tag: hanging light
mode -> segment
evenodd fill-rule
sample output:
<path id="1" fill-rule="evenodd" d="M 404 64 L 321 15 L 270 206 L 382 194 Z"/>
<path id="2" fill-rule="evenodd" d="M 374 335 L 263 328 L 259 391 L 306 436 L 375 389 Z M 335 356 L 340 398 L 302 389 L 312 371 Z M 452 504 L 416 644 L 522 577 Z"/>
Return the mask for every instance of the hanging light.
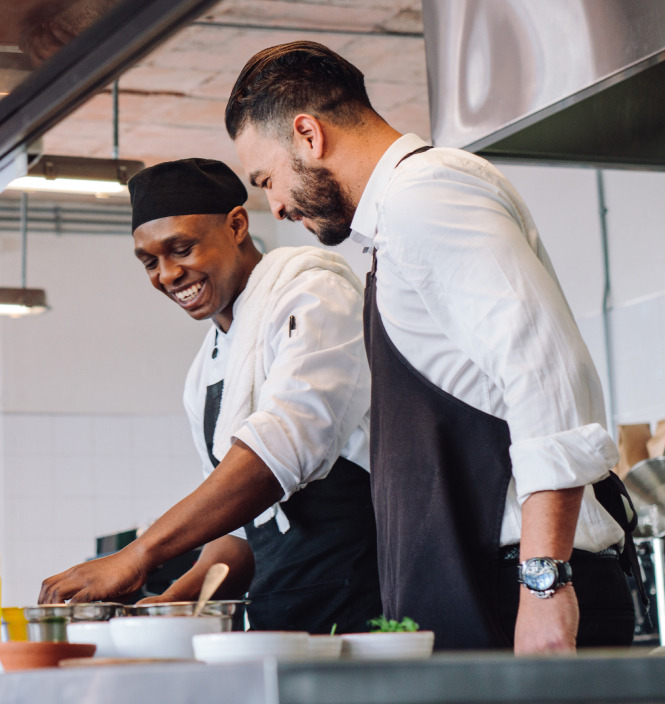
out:
<path id="1" fill-rule="evenodd" d="M 0 315 L 8 316 L 14 318 L 24 317 L 22 316 L 40 314 L 46 312 L 49 308 L 46 302 L 46 295 L 44 290 L 40 289 L 14 288 L 0 288 Z"/>
<path id="2" fill-rule="evenodd" d="M 16 179 L 6 187 L 10 190 L 89 194 L 107 198 L 112 195 L 128 195 L 127 181 L 146 166 L 142 161 L 119 159 L 119 88 L 117 79 L 112 85 L 113 126 L 113 138 L 112 159 L 68 156 L 42 155 L 30 165 L 27 176 Z"/>
<path id="3" fill-rule="evenodd" d="M 31 165 L 26 176 L 14 180 L 7 186 L 8 190 L 52 192 L 98 195 L 102 197 L 113 195 L 128 195 L 127 182 L 135 173 L 144 168 L 144 163 L 136 160 L 110 159 L 51 155 L 44 155 Z"/>
<path id="4" fill-rule="evenodd" d="M 0 315 L 16 318 L 44 313 L 49 309 L 46 300 L 46 292 L 42 289 L 30 289 L 26 287 L 27 269 L 27 242 L 28 198 L 27 193 L 21 193 L 21 226 L 22 248 L 22 273 L 21 278 L 22 284 L 21 288 L 0 288 Z"/>

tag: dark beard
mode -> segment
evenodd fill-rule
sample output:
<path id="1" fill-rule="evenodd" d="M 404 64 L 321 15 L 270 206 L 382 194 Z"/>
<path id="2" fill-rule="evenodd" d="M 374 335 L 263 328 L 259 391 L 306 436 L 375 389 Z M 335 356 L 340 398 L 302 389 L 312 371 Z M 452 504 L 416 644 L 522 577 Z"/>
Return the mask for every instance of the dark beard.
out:
<path id="1" fill-rule="evenodd" d="M 350 198 L 326 167 L 310 167 L 295 155 L 292 160 L 292 168 L 301 176 L 299 186 L 291 191 L 291 196 L 296 207 L 288 211 L 286 215 L 288 219 L 306 218 L 315 222 L 317 227 L 313 232 L 322 244 L 329 246 L 339 245 L 351 235 L 351 223 L 355 210 Z"/>

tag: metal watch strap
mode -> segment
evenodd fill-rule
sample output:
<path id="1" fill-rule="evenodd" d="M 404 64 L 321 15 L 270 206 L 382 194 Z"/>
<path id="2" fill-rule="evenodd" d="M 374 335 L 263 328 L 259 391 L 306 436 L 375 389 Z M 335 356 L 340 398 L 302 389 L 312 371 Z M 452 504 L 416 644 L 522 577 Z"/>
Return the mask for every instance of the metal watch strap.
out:
<path id="1" fill-rule="evenodd" d="M 543 590 L 537 590 L 530 587 L 526 584 L 523 576 L 523 572 L 527 563 L 529 560 L 521 562 L 518 566 L 518 582 L 526 587 L 532 595 L 541 598 L 549 598 L 553 596 L 558 588 L 572 582 L 572 569 L 569 562 L 552 558 L 530 558 L 533 559 L 544 559 L 553 564 L 557 570 L 558 579 L 549 589 Z"/>

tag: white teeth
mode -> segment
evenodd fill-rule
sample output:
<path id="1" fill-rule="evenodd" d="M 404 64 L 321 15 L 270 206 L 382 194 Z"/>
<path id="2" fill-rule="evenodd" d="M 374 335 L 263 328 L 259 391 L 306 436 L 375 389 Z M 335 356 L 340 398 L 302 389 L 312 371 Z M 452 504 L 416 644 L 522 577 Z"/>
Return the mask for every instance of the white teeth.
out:
<path id="1" fill-rule="evenodd" d="M 186 302 L 194 298 L 198 293 L 201 289 L 203 284 L 200 281 L 185 290 L 175 293 L 175 295 L 180 301 Z"/>

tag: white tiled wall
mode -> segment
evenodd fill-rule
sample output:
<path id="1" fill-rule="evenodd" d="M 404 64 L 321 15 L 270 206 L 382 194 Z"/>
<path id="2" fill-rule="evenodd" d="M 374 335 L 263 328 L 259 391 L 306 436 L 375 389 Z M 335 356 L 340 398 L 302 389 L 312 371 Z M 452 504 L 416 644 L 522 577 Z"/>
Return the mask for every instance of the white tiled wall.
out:
<path id="1" fill-rule="evenodd" d="M 3 559 L 3 604 L 36 603 L 42 579 L 95 555 L 95 537 L 135 527 L 158 517 L 197 486 L 201 479 L 200 463 L 192 442 L 187 418 L 183 415 L 145 416 L 97 415 L 3 414 L 2 421 L 4 436 L 4 500 L 2 508 L 6 528 Z"/>

